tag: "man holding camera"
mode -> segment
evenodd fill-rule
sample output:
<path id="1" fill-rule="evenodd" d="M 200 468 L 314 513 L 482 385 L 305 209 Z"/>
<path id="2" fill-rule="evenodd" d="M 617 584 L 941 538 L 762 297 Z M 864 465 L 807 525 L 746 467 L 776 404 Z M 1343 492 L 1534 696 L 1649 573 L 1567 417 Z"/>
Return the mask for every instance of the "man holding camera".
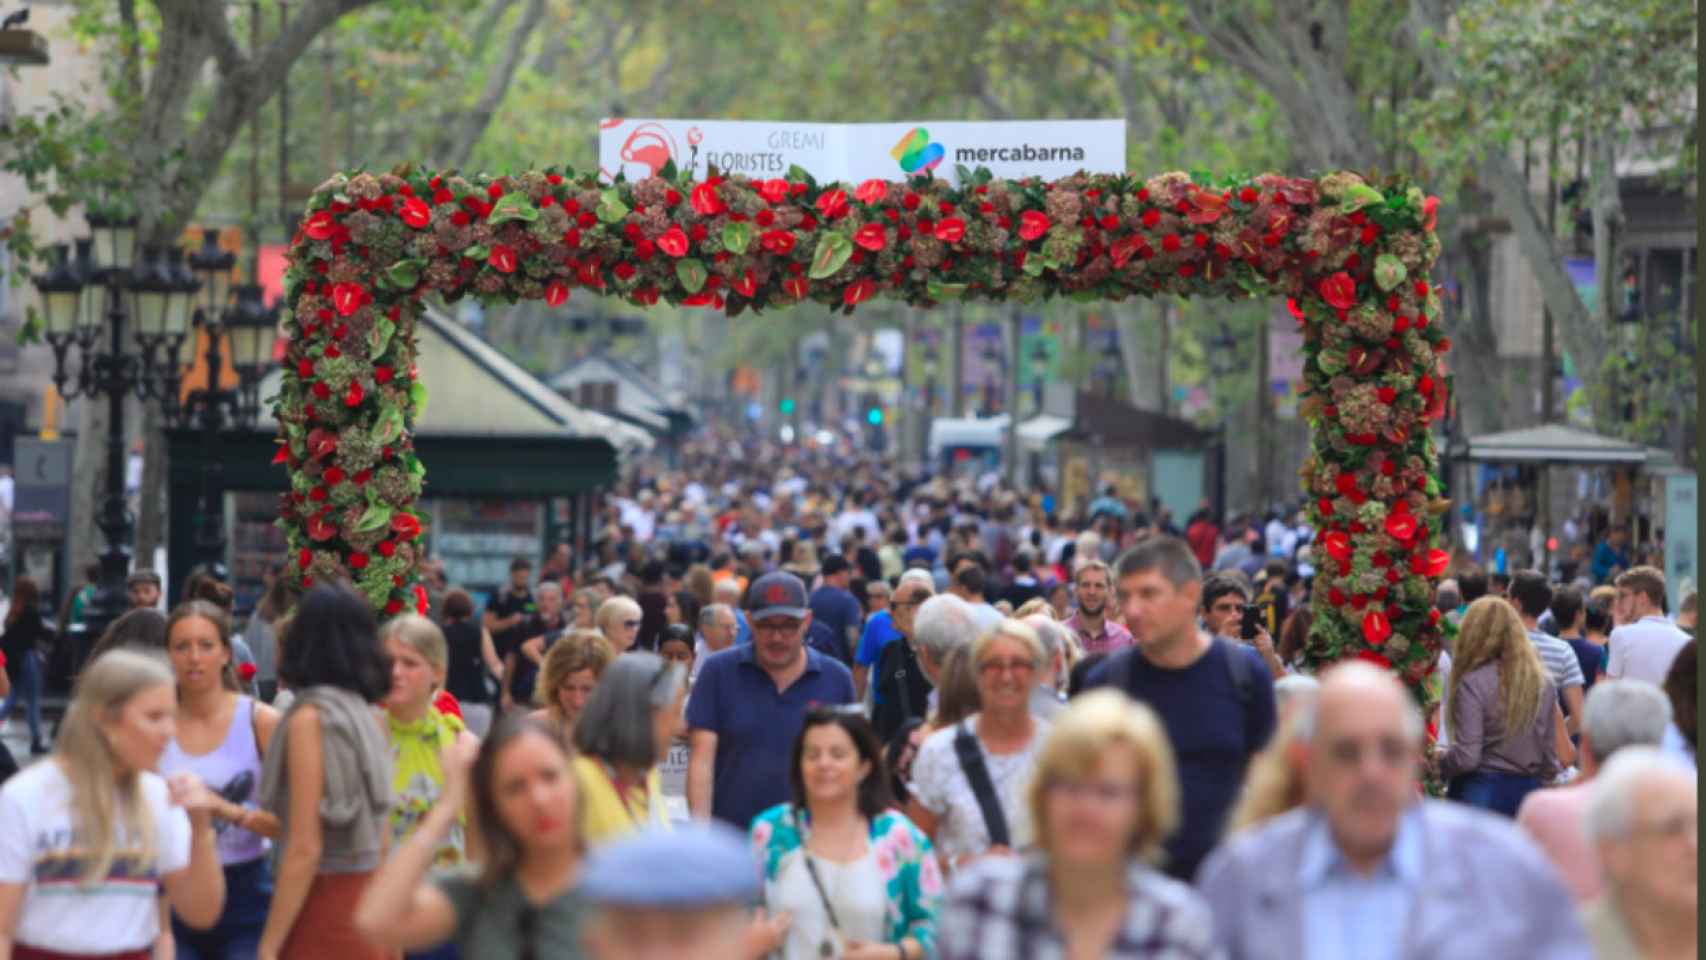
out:
<path id="1" fill-rule="evenodd" d="M 1211 636 L 1240 641 L 1253 647 L 1261 655 L 1275 679 L 1288 673 L 1278 654 L 1271 635 L 1277 624 L 1270 625 L 1269 618 L 1279 618 L 1274 599 L 1265 594 L 1256 604 L 1251 602 L 1248 588 L 1242 578 L 1235 574 L 1221 573 L 1206 577 L 1202 587 L 1201 616 L 1203 629 Z"/>

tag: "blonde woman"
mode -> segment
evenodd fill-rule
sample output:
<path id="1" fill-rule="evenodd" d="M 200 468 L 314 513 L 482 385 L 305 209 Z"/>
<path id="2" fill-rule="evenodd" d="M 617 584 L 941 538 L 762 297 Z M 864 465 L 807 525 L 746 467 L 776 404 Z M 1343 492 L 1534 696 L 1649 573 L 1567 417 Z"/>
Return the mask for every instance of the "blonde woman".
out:
<path id="1" fill-rule="evenodd" d="M 1046 736 L 1028 789 L 1027 804 L 1035 831 L 1035 850 L 1024 857 L 986 858 L 966 869 L 952 887 L 938 923 L 939 960 L 1027 960 L 1034 957 L 1092 957 L 1125 960 L 1220 956 L 1209 909 L 1194 890 L 1151 867 L 1179 820 L 1180 791 L 1169 741 L 1155 713 L 1114 690 L 1097 690 L 1075 699 Z"/>
<path id="2" fill-rule="evenodd" d="M 535 691 L 535 701 L 539 708 L 532 712 L 531 717 L 540 724 L 556 732 L 565 748 L 572 748 L 576 722 L 614 656 L 608 643 L 597 630 L 576 629 L 557 641 L 546 654 Z"/>
<path id="3" fill-rule="evenodd" d="M 162 903 L 193 929 L 209 929 L 219 920 L 226 897 L 212 814 L 221 803 L 193 774 L 181 773 L 166 779 L 152 772 L 174 734 L 177 705 L 172 670 L 156 657 L 128 650 L 113 650 L 87 666 L 80 677 L 53 755 L 13 776 L 0 790 L 0 943 L 14 960 L 87 957 L 148 959 L 161 935 Z"/>
<path id="4" fill-rule="evenodd" d="M 1453 662 L 1446 699 L 1445 720 L 1451 743 L 1435 760 L 1439 777 L 1448 783 L 1448 797 L 1513 818 L 1525 795 L 1555 777 L 1562 763 L 1571 762 L 1570 748 L 1555 687 L 1513 606 L 1502 598 L 1484 597 L 1468 606 L 1454 645 Z"/>
<path id="5" fill-rule="evenodd" d="M 625 596 L 614 596 L 604 601 L 598 609 L 595 619 L 597 628 L 603 635 L 614 653 L 619 655 L 633 649 L 641 625 L 642 613 L 640 605 L 632 598 Z"/>
<path id="6" fill-rule="evenodd" d="M 1244 788 L 1230 815 L 1226 835 L 1230 836 L 1250 827 L 1257 826 L 1306 802 L 1305 765 L 1309 746 L 1306 729 L 1301 717 L 1293 717 L 1283 721 L 1267 747 L 1253 758 L 1244 782 Z"/>
<path id="7" fill-rule="evenodd" d="M 444 756 L 459 740 L 472 752 L 479 742 L 458 717 L 435 709 L 432 701 L 446 678 L 448 656 L 445 635 L 431 619 L 408 613 L 388 621 L 380 632 L 391 665 L 391 688 L 384 702 L 393 768 L 393 804 L 390 811 L 390 848 L 398 848 L 419 826 L 443 793 L 445 781 Z M 466 818 L 454 824 L 436 851 L 435 862 L 439 868 L 459 866 L 467 857 Z"/>

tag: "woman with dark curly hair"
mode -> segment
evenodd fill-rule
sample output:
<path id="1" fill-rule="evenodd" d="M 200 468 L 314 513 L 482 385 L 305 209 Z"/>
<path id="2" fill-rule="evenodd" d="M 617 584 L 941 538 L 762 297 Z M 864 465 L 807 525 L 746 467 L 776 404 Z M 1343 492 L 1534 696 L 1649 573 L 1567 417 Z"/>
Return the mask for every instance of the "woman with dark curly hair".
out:
<path id="1" fill-rule="evenodd" d="M 1698 686 L 1696 640 L 1690 640 L 1676 655 L 1666 677 L 1664 689 L 1672 704 L 1672 722 L 1665 734 L 1661 744 L 1668 751 L 1685 756 L 1691 764 L 1696 763 L 1697 735 L 1697 700 Z"/>

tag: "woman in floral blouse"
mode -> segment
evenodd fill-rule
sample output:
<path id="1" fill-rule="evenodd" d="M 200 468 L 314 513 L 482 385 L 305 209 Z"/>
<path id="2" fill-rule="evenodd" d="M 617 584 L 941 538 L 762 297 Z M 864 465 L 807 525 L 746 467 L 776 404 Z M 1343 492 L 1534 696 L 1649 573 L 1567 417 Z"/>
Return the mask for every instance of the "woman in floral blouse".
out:
<path id="1" fill-rule="evenodd" d="M 791 768 L 792 803 L 777 805 L 756 817 L 751 834 L 764 873 L 766 906 L 772 915 L 790 915 L 785 925 L 767 927 L 774 933 L 768 948 L 785 960 L 840 958 L 844 960 L 918 960 L 935 956 L 934 918 L 942 892 L 942 879 L 928 839 L 904 815 L 892 810 L 878 741 L 868 722 L 858 713 L 838 708 L 817 708 L 808 713 L 794 748 Z"/>
<path id="2" fill-rule="evenodd" d="M 388 621 L 381 634 L 392 663 L 392 688 L 384 704 L 394 771 L 390 846 L 395 849 L 412 834 L 438 800 L 446 782 L 442 760 L 448 749 L 460 739 L 474 749 L 478 742 L 456 715 L 439 712 L 433 705 L 436 690 L 444 684 L 448 658 L 446 639 L 438 626 L 427 618 L 410 614 Z M 435 853 L 435 867 L 456 867 L 469 858 L 464 821 L 458 821 Z"/>

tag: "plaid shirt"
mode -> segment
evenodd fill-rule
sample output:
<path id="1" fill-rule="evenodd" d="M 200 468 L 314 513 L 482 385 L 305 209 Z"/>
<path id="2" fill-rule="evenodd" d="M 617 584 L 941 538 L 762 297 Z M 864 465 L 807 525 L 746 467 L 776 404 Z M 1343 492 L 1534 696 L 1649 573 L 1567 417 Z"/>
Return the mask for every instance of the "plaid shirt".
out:
<path id="1" fill-rule="evenodd" d="M 1092 634 L 1081 620 L 1076 612 L 1064 622 L 1075 633 L 1086 655 L 1101 654 L 1109 654 L 1133 645 L 1134 639 L 1127 628 L 1111 619 L 1104 619 L 1100 633 Z"/>
<path id="2" fill-rule="evenodd" d="M 958 875 L 950 888 L 946 905 L 938 917 L 938 960 L 1064 960 L 1067 947 L 1052 915 L 1044 860 L 1034 857 L 997 857 L 981 860 Z M 1212 916 L 1206 904 L 1193 889 L 1135 861 L 1127 873 L 1128 907 L 1123 923 L 1103 956 L 1107 960 L 1223 960 L 1225 953 L 1216 941 Z"/>

